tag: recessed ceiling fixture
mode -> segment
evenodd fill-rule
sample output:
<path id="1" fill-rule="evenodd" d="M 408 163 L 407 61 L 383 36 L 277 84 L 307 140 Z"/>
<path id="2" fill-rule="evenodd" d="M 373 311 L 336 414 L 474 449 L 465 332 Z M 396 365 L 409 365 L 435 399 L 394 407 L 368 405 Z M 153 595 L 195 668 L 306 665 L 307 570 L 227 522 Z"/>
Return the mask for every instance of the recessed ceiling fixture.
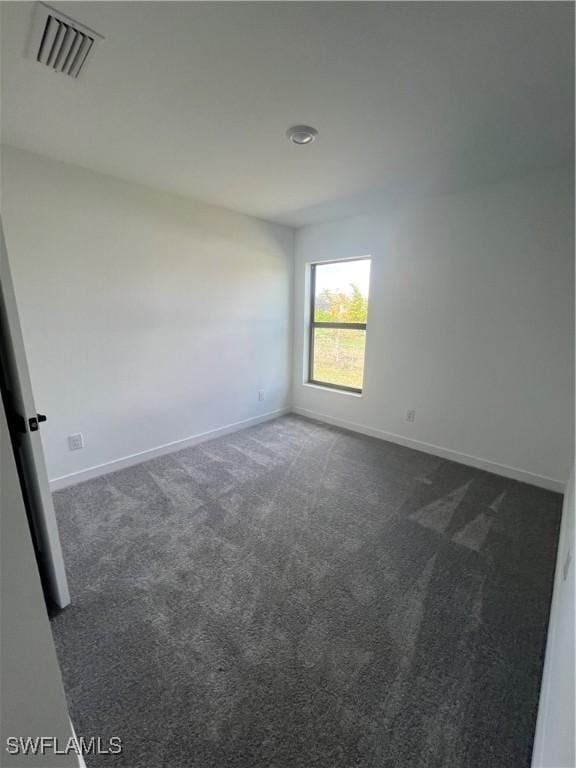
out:
<path id="1" fill-rule="evenodd" d="M 305 145 L 313 143 L 318 135 L 318 131 L 312 127 L 304 125 L 297 125 L 288 129 L 287 136 L 291 142 L 297 145 Z"/>

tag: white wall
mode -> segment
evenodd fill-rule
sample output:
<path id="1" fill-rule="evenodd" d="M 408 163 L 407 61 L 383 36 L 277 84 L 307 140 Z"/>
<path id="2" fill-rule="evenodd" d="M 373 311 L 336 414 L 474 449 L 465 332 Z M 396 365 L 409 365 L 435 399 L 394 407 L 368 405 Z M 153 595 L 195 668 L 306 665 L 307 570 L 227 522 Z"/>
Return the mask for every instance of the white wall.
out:
<path id="1" fill-rule="evenodd" d="M 296 233 L 293 403 L 296 409 L 397 439 L 435 446 L 457 457 L 542 484 L 561 488 L 567 475 L 572 442 L 573 332 L 573 195 L 569 173 L 553 172 L 428 200 L 414 207 L 310 226 Z M 289 406 L 292 230 L 55 162 L 19 150 L 4 148 L 3 179 L 5 229 L 38 408 L 50 417 L 43 429 L 50 478 L 56 478 Z M 364 395 L 360 397 L 305 386 L 305 264 L 311 261 L 365 255 L 373 256 Z M 82 431 L 87 445 L 83 451 L 68 452 L 66 435 Z M 416 423 L 404 421 L 406 409 L 416 409 Z M 257 390 L 265 389 L 266 401 L 258 403 Z"/>
<path id="2" fill-rule="evenodd" d="M 308 414 L 320 414 L 338 423 L 351 423 L 375 434 L 387 433 L 446 449 L 445 456 L 466 454 L 465 459 L 498 471 L 560 489 L 568 475 L 573 435 L 573 332 L 574 240 L 572 180 L 569 173 L 559 171 L 465 191 L 457 195 L 433 198 L 411 208 L 362 216 L 307 227 L 297 232 L 295 279 L 295 360 L 293 400 L 296 409 Z M 364 394 L 360 397 L 305 386 L 306 263 L 358 256 L 373 255 L 368 323 Z M 416 409 L 415 424 L 404 421 L 407 409 Z"/>
<path id="3" fill-rule="evenodd" d="M 574 491 L 575 470 L 574 467 L 564 500 L 563 514 L 551 611 L 539 710 L 532 761 L 533 768 L 573 768 L 576 764 L 575 726 L 575 606 L 576 602 L 574 554 L 575 520 L 576 501 Z"/>
<path id="4" fill-rule="evenodd" d="M 49 417 L 42 429 L 49 475 L 53 479 L 244 420 L 256 418 L 289 406 L 293 230 L 59 163 L 20 150 L 4 147 L 2 176 L 5 231 L 37 407 Z M 84 433 L 85 450 L 69 452 L 66 435 L 79 432 Z M 265 390 L 265 402 L 257 401 L 260 389 Z"/>

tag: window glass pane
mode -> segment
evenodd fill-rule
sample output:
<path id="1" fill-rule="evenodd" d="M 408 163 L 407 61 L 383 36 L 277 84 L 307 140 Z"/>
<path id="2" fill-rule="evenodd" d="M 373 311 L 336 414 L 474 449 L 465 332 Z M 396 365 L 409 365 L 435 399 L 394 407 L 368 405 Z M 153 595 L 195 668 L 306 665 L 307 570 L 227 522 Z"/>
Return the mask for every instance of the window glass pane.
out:
<path id="1" fill-rule="evenodd" d="M 355 322 L 366 323 L 370 270 L 370 259 L 315 265 L 315 293 L 314 302 L 315 312 L 314 320 L 318 322 Z"/>
<path id="2" fill-rule="evenodd" d="M 364 357 L 366 330 L 350 329 L 314 328 L 313 366 L 312 377 L 314 381 L 361 389 L 363 381 Z"/>

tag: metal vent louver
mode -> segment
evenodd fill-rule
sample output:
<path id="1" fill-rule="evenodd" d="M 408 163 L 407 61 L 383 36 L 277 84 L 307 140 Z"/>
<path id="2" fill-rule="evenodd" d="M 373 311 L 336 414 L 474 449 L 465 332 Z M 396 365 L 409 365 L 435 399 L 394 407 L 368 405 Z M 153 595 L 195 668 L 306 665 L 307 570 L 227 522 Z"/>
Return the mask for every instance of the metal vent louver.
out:
<path id="1" fill-rule="evenodd" d="M 35 20 L 34 49 L 34 55 L 37 61 L 57 72 L 76 78 L 82 71 L 93 51 L 96 43 L 102 36 L 47 5 L 39 3 L 37 16 Z"/>

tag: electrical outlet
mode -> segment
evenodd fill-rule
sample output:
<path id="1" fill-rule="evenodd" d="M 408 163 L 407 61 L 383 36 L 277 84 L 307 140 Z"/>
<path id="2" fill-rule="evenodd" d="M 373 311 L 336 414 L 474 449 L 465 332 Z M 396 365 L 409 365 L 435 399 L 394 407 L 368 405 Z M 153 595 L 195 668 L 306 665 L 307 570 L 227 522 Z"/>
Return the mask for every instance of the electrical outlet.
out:
<path id="1" fill-rule="evenodd" d="M 408 410 L 406 413 L 406 421 L 411 423 L 415 422 L 415 418 L 416 412 L 415 410 Z"/>
<path id="2" fill-rule="evenodd" d="M 70 451 L 78 450 L 84 448 L 84 442 L 82 433 L 76 433 L 78 434 L 68 435 L 68 446 Z"/>
<path id="3" fill-rule="evenodd" d="M 265 395 L 264 390 L 259 390 L 258 393 L 258 400 L 260 401 L 264 401 L 265 397 Z"/>

